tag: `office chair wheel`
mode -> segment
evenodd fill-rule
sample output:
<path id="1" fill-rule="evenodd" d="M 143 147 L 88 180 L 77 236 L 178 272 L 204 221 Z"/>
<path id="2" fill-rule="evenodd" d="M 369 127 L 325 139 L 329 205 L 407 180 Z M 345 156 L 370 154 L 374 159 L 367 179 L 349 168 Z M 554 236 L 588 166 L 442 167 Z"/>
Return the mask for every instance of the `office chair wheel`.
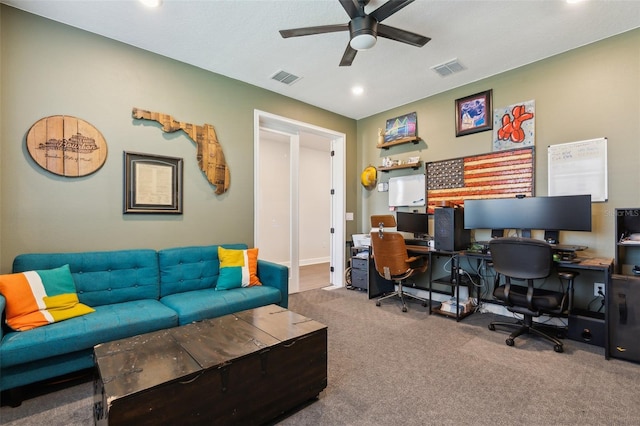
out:
<path id="1" fill-rule="evenodd" d="M 381 306 L 381 303 L 378 301 L 376 301 L 376 306 L 379 307 Z"/>
<path id="2" fill-rule="evenodd" d="M 554 351 L 558 353 L 562 353 L 563 351 L 563 346 L 561 345 L 554 345 Z"/>
<path id="3" fill-rule="evenodd" d="M 509 338 L 505 340 L 505 343 L 509 346 L 514 346 L 514 340 L 515 339 Z"/>
<path id="4" fill-rule="evenodd" d="M 422 305 L 423 307 L 427 307 L 427 303 L 425 302 L 423 302 Z"/>
<path id="5" fill-rule="evenodd" d="M 402 311 L 403 312 L 407 312 L 407 308 L 403 306 Z"/>
<path id="6" fill-rule="evenodd" d="M 494 331 L 496 330 L 496 328 L 494 324 L 489 324 L 488 327 L 489 330 Z"/>

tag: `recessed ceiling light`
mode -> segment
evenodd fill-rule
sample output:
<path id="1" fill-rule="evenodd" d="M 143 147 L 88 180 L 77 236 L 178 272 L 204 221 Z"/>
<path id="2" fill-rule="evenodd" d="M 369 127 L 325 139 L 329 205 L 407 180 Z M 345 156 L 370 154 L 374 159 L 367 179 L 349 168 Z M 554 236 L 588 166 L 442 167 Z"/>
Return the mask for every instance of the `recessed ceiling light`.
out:
<path id="1" fill-rule="evenodd" d="M 361 86 L 354 86 L 351 91 L 355 95 L 362 95 L 364 92 L 364 88 Z"/>
<path id="2" fill-rule="evenodd" d="M 151 8 L 155 8 L 160 6 L 162 2 L 162 0 L 138 0 L 145 6 Z"/>

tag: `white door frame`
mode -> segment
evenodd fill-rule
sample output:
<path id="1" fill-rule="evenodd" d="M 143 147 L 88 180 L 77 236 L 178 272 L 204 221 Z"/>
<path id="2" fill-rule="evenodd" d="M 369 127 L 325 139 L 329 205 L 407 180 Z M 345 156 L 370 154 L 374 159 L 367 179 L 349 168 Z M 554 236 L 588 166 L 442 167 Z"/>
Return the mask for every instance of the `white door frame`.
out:
<path id="1" fill-rule="evenodd" d="M 346 186 L 345 182 L 346 166 L 346 135 L 339 132 L 258 110 L 254 110 L 254 246 L 260 247 L 258 220 L 260 209 L 258 193 L 259 161 L 259 149 L 260 129 L 263 128 L 283 133 L 297 138 L 300 131 L 320 135 L 331 140 L 333 153 L 331 172 L 334 192 L 331 204 L 331 226 L 333 230 L 331 237 L 331 262 L 330 282 L 333 287 L 344 287 L 345 247 L 345 236 Z M 298 235 L 297 225 L 293 226 L 297 222 L 297 218 L 292 218 L 292 241 L 294 235 Z M 292 191 L 293 197 L 297 197 L 297 182 L 292 182 Z M 297 246 L 292 252 L 292 264 L 297 257 Z M 291 277 L 295 287 L 298 285 L 298 276 Z M 289 292 L 297 292 L 298 288 L 289 288 Z M 297 273 L 297 267 L 291 269 Z"/>

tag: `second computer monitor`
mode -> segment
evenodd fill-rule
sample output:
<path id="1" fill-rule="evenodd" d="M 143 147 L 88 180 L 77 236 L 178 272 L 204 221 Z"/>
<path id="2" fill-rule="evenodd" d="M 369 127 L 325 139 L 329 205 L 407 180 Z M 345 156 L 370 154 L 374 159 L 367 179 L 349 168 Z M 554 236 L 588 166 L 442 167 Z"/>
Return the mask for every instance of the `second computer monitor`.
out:
<path id="1" fill-rule="evenodd" d="M 425 213 L 397 212 L 396 220 L 397 224 L 397 231 L 403 232 L 412 233 L 415 238 L 423 238 L 429 235 L 428 219 L 428 215 Z"/>

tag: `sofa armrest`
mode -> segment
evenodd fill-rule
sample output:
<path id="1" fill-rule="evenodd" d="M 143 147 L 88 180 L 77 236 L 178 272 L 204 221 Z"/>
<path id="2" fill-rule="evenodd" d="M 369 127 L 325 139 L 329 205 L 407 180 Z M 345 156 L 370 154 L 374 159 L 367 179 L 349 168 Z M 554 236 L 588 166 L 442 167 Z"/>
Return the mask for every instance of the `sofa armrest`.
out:
<path id="1" fill-rule="evenodd" d="M 288 293 L 289 271 L 288 267 L 271 262 L 258 259 L 258 265 L 257 274 L 262 284 L 266 286 L 274 287 L 280 290 L 282 295 L 282 300 L 279 305 L 285 308 L 288 308 Z"/>
<path id="2" fill-rule="evenodd" d="M 2 322 L 4 324 L 6 312 L 5 314 L 6 303 L 6 299 L 0 293 L 0 318 Z M 0 341 L 2 340 L 3 336 L 3 328 L 1 324 L 0 325 Z"/>

